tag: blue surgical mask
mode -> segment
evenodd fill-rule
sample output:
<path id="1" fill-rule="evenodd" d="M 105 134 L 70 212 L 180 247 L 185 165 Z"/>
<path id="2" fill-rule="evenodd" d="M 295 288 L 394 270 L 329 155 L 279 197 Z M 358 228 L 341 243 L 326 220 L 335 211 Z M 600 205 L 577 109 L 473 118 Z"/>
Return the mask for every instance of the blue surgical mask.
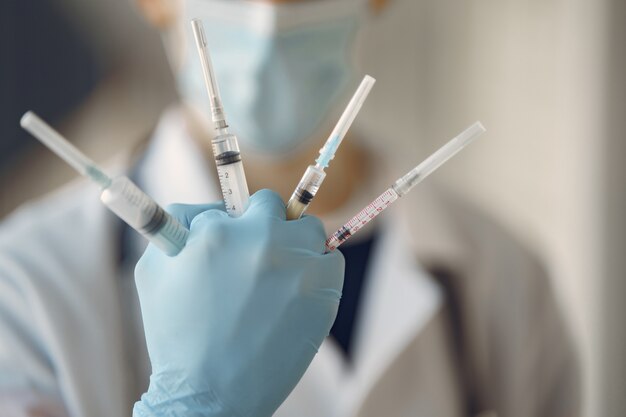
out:
<path id="1" fill-rule="evenodd" d="M 227 120 L 243 147 L 266 153 L 283 153 L 293 149 L 315 135 L 324 125 L 326 119 L 356 80 L 352 59 L 353 45 L 364 2 L 360 0 L 318 0 L 287 4 L 271 4 L 262 2 L 238 0 L 186 0 L 184 17 L 186 50 L 177 76 L 178 86 L 184 100 L 208 115 L 209 104 L 196 51 L 189 24 L 191 18 L 203 19 L 212 60 L 222 97 Z"/>

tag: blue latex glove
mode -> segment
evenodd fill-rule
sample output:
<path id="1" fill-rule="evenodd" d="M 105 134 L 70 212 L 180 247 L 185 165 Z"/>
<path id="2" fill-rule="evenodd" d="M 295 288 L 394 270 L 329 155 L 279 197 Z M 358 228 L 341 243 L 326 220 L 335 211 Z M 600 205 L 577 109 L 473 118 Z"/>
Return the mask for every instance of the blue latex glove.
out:
<path id="1" fill-rule="evenodd" d="M 285 207 L 278 195 L 268 190 L 262 190 L 252 196 L 248 210 L 239 218 L 230 218 L 225 212 L 214 209 L 195 215 L 204 208 L 177 206 L 171 212 L 185 224 L 192 218 L 187 246 L 176 257 L 169 257 L 150 245 L 136 267 L 135 272 L 152 372 L 149 389 L 134 407 L 134 417 L 215 417 L 270 417 L 297 384 L 329 331 L 336 316 L 343 283 L 344 259 L 338 250 L 325 255 L 325 234 L 320 220 L 310 216 L 294 221 L 285 221 Z"/>

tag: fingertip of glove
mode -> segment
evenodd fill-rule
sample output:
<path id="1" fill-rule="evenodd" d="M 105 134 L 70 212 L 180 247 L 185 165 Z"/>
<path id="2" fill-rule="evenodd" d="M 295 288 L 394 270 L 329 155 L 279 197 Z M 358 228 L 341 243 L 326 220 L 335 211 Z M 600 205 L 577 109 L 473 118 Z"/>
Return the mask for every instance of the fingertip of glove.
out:
<path id="1" fill-rule="evenodd" d="M 244 215 L 251 216 L 263 214 L 272 217 L 277 217 L 283 220 L 286 220 L 286 208 L 284 203 L 280 196 L 274 191 L 267 189 L 262 189 L 253 194 L 250 198 L 248 207 Z"/>
<path id="2" fill-rule="evenodd" d="M 326 249 L 325 245 L 326 235 L 324 226 L 321 220 L 315 216 L 305 215 L 300 219 L 289 222 L 295 228 L 294 232 L 304 237 L 308 244 L 313 251 L 320 254 L 324 253 Z"/>
<path id="3" fill-rule="evenodd" d="M 295 220 L 305 224 L 309 224 L 312 227 L 314 227 L 318 229 L 323 234 L 325 233 L 324 228 L 323 222 L 317 217 L 312 215 L 304 215 L 299 220 Z"/>
<path id="4" fill-rule="evenodd" d="M 313 229 L 315 233 L 325 240 L 326 236 L 324 224 L 318 217 L 310 215 L 306 215 L 297 221 L 304 225 Z"/>
<path id="5" fill-rule="evenodd" d="M 250 198 L 251 202 L 256 202 L 264 200 L 276 200 L 282 202 L 282 200 L 278 194 L 274 191 L 270 189 L 265 188 L 257 191 Z"/>
<path id="6" fill-rule="evenodd" d="M 345 260 L 344 256 L 340 251 L 336 250 L 324 254 L 326 255 L 323 256 L 327 256 L 333 262 L 337 263 L 337 267 L 341 269 L 343 276 L 343 272 L 345 272 Z"/>
<path id="7" fill-rule="evenodd" d="M 185 204 L 173 203 L 174 204 L 169 204 L 165 207 L 165 211 L 175 218 L 181 223 L 185 221 L 190 206 Z"/>
<path id="8" fill-rule="evenodd" d="M 215 209 L 209 209 L 195 216 L 191 222 L 190 226 L 192 229 L 216 220 L 220 220 L 228 217 L 227 213 L 223 211 Z"/>
<path id="9" fill-rule="evenodd" d="M 143 254 L 138 261 L 134 269 L 134 274 L 135 280 L 139 285 L 144 277 L 148 277 L 152 275 L 150 268 L 154 263 L 154 256 L 160 256 L 161 254 L 160 250 L 150 243 L 147 247 Z"/>
<path id="10" fill-rule="evenodd" d="M 218 210 L 225 211 L 224 205 L 223 201 L 218 203 L 198 204 L 183 204 L 177 203 L 168 205 L 165 210 L 183 225 L 188 228 L 196 216 L 208 210 Z"/>

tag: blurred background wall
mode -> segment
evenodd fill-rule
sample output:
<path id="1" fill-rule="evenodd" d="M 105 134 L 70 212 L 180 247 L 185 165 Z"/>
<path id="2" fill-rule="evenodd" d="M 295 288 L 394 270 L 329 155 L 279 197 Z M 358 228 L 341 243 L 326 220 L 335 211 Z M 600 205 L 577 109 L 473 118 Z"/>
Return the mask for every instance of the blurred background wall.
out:
<path id="1" fill-rule="evenodd" d="M 613 0 L 607 13 L 608 33 L 608 42 L 606 78 L 606 135 L 602 138 L 605 145 L 603 178 L 600 186 L 604 200 L 601 232 L 603 244 L 600 261 L 603 267 L 602 296 L 602 321 L 601 348 L 603 392 L 601 398 L 604 402 L 606 414 L 611 416 L 626 415 L 626 409 L 624 391 L 626 387 L 626 362 L 619 359 L 626 351 L 626 327 L 624 323 L 625 311 L 623 297 L 626 293 L 626 222 L 624 218 L 626 211 L 626 103 L 626 21 L 626 2 L 619 0 Z"/>
<path id="2" fill-rule="evenodd" d="M 131 0 L 1 0 L 0 5 L 0 132 L 0 217 L 22 202 L 59 186 L 75 176 L 73 171 L 19 128 L 19 118 L 28 109 L 34 110 L 50 121 L 65 135 L 73 140 L 89 155 L 97 161 L 104 161 L 149 134 L 162 109 L 176 97 L 158 36 L 151 31 L 135 11 Z"/>
<path id="3" fill-rule="evenodd" d="M 421 156 L 477 118 L 489 128 L 487 134 L 439 173 L 437 179 L 462 194 L 501 221 L 546 260 L 554 276 L 557 289 L 580 347 L 585 372 L 585 404 L 586 416 L 626 416 L 626 366 L 620 356 L 626 349 L 625 309 L 621 300 L 626 293 L 626 170 L 626 86 L 623 78 L 626 73 L 626 3 L 621 0 L 594 1 L 578 0 L 421 1 L 404 1 L 377 23 L 369 39 L 370 57 L 365 65 L 372 74 L 381 74 L 375 93 L 379 104 L 399 103 L 392 109 L 366 107 L 372 121 L 369 129 L 379 130 L 379 137 L 386 137 L 373 116 L 382 114 L 388 127 L 400 120 L 407 121 L 404 132 L 418 132 L 407 139 Z M 386 71 L 387 66 L 398 64 L 401 68 Z M 398 109 L 400 103 L 408 103 L 408 108 Z M 399 41 L 399 48 L 388 47 Z"/>
<path id="4" fill-rule="evenodd" d="M 626 220 L 626 163 L 625 119 L 625 2 L 621 0 L 394 0 L 395 5 L 374 20 L 361 45 L 364 70 L 380 80 L 357 122 L 382 140 L 393 135 L 404 156 L 395 155 L 400 172 L 478 118 L 488 127 L 488 134 L 432 179 L 458 191 L 499 220 L 546 260 L 555 278 L 555 284 L 577 340 L 584 366 L 586 416 L 626 416 L 626 371 L 622 355 L 626 350 L 626 329 L 622 323 L 626 314 L 621 297 L 626 294 Z M 134 14 L 130 0 L 23 0 L 32 7 L 46 2 L 68 21 L 95 55 L 97 82 L 87 90 L 82 107 L 70 106 L 58 123 L 59 128 L 99 162 L 146 136 L 163 108 L 176 97 L 158 37 Z M 0 215 L 7 213 L 20 203 L 57 186 L 75 175 L 38 145 L 25 150 L 19 147 L 6 152 L 4 175 L 0 175 Z M 1 68 L 13 57 L 2 43 Z M 7 5 L 21 0 L 3 0 L 1 23 L 7 20 Z"/>
<path id="5" fill-rule="evenodd" d="M 614 227 L 624 228 L 625 221 L 617 215 L 615 195 L 623 195 L 624 165 L 616 161 L 608 183 L 607 155 L 624 160 L 624 151 L 618 127 L 610 133 L 609 125 L 623 123 L 619 116 L 611 120 L 611 110 L 624 114 L 626 99 L 608 94 L 616 78 L 622 78 L 616 70 L 618 53 L 623 55 L 619 19 L 608 21 L 618 2 L 574 0 L 407 1 L 379 21 L 382 37 L 371 36 L 370 46 L 379 56 L 367 62 L 373 74 L 384 73 L 385 66 L 399 62 L 406 68 L 379 81 L 377 94 L 388 96 L 380 102 L 393 103 L 395 97 L 407 97 L 400 102 L 415 103 L 410 109 L 369 109 L 373 115 L 382 110 L 390 126 L 398 119 L 414 121 L 409 131 L 419 132 L 417 136 L 407 138 L 422 155 L 478 118 L 489 128 L 487 134 L 439 173 L 437 179 L 459 192 L 507 226 L 547 261 L 579 346 L 585 372 L 585 409 L 588 416 L 626 416 L 624 398 L 617 393 L 626 387 L 617 346 L 623 345 L 623 332 L 619 323 L 625 312 L 614 294 L 610 303 L 606 295 L 623 285 L 624 267 L 618 264 L 624 241 L 610 256 L 606 246 L 618 244 Z M 387 47 L 401 38 L 399 51 Z M 621 146 L 621 154 L 610 151 Z"/>

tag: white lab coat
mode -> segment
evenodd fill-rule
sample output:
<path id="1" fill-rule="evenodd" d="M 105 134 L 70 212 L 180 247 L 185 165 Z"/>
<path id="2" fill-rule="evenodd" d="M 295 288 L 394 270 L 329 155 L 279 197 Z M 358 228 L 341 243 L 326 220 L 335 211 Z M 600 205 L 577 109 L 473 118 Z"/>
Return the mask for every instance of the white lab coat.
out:
<path id="1" fill-rule="evenodd" d="M 276 415 L 282 417 L 463 416 L 494 409 L 500 416 L 551 417 L 578 415 L 576 360 L 544 274 L 536 261 L 493 225 L 453 199 L 442 204 L 442 198 L 424 188 L 389 212 L 381 226 L 383 231 L 369 274 L 363 304 L 357 323 L 354 364 L 348 367 L 331 340 L 326 341 L 302 380 Z M 9 417 L 6 398 L 13 397 L 12 406 L 48 401 L 64 403 L 70 416 L 108 417 L 129 415 L 133 403 L 145 388 L 149 372 L 132 278 L 133 255 L 130 263 L 120 263 L 120 222 L 100 204 L 96 186 L 79 181 L 17 211 L 0 227 L 0 394 L 0 415 Z M 199 150 L 186 134 L 180 114 L 170 111 L 162 120 L 136 176 L 141 186 L 161 204 L 174 202 L 201 203 L 221 198 Z M 424 266 L 444 273 L 441 283 L 425 272 Z M 130 245 L 140 251 L 142 241 L 134 234 Z"/>

